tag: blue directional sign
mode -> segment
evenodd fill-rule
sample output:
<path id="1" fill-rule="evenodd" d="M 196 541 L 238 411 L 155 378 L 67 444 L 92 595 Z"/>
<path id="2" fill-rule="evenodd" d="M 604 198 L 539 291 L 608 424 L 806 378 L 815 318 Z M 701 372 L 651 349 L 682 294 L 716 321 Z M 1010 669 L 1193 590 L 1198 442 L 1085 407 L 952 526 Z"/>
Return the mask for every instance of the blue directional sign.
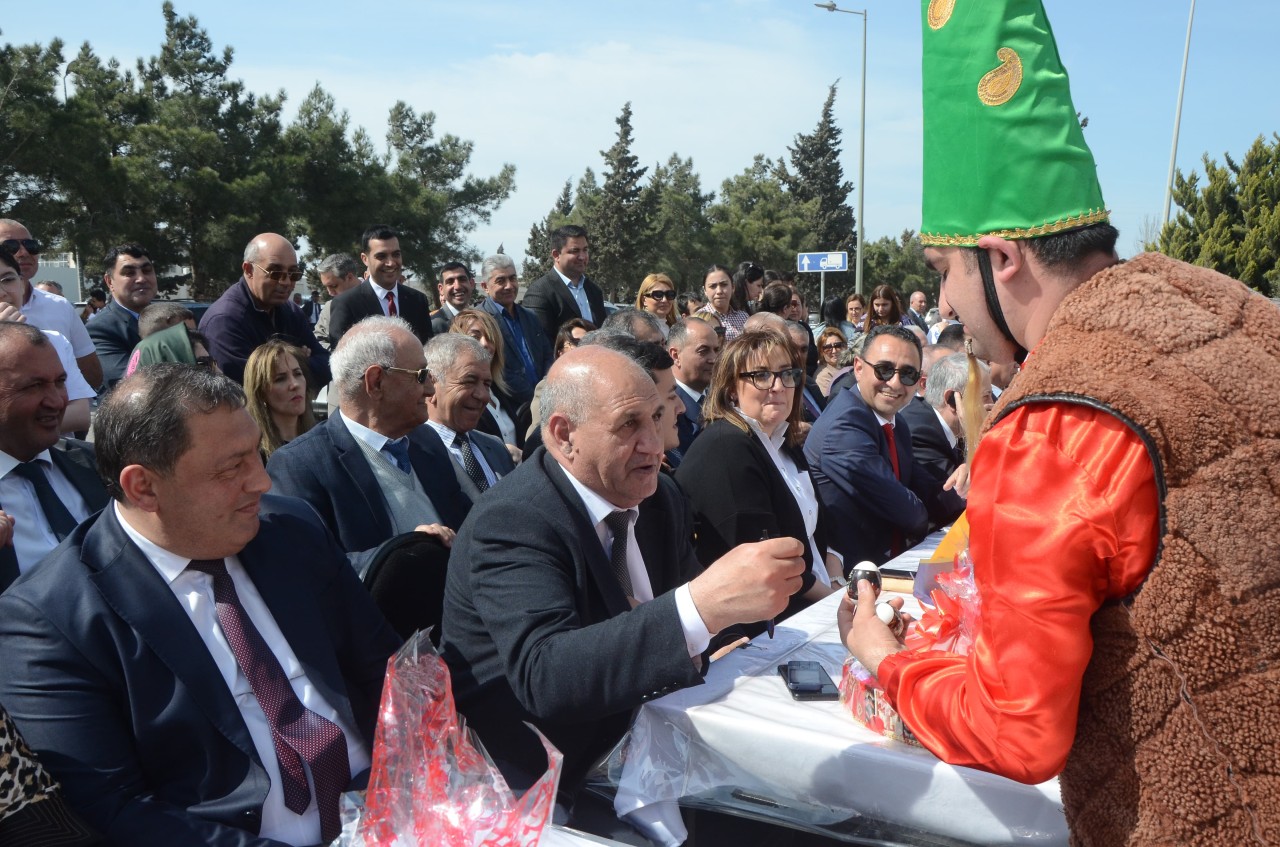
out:
<path id="1" fill-rule="evenodd" d="M 848 270 L 848 253 L 844 251 L 833 251 L 831 252 L 810 252 L 797 254 L 797 271 L 806 273 L 844 271 Z"/>

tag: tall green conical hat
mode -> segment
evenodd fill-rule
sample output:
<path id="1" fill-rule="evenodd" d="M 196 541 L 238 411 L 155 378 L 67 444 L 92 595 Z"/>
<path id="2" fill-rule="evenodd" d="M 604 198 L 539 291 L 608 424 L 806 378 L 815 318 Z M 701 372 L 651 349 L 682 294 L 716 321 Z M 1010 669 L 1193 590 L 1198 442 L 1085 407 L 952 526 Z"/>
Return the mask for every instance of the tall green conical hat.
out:
<path id="1" fill-rule="evenodd" d="M 924 183 L 921 242 L 934 246 L 974 246 L 982 235 L 993 234 L 1012 239 L 1034 238 L 1108 220 L 1093 157 L 1085 141 L 1070 94 L 1068 80 L 1041 0 L 923 0 Z"/>

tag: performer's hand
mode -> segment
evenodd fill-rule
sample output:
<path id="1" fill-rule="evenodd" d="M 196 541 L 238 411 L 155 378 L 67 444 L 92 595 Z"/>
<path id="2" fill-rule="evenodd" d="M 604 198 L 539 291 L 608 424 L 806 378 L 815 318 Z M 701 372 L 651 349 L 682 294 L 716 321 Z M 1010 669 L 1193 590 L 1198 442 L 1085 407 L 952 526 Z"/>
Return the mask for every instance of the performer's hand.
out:
<path id="1" fill-rule="evenodd" d="M 861 578 L 857 584 L 858 598 L 856 603 L 846 595 L 841 601 L 838 611 L 838 623 L 842 641 L 851 654 L 871 673 L 875 675 L 882 660 L 887 656 L 905 649 L 886 624 L 880 620 L 875 611 L 876 593 L 871 583 Z M 902 604 L 902 598 L 894 598 L 887 602 L 900 612 Z"/>
<path id="2" fill-rule="evenodd" d="M 14 518 L 8 515 L 4 511 L 0 510 L 0 547 L 11 545 L 13 540 Z"/>
<path id="3" fill-rule="evenodd" d="M 969 465 L 966 463 L 959 465 L 944 484 L 943 490 L 950 490 L 954 489 L 959 496 L 963 498 L 967 498 L 970 486 L 969 473 Z"/>
<path id="4" fill-rule="evenodd" d="M 456 533 L 446 525 L 438 524 L 420 525 L 415 527 L 415 531 L 438 538 L 446 548 L 451 548 Z"/>

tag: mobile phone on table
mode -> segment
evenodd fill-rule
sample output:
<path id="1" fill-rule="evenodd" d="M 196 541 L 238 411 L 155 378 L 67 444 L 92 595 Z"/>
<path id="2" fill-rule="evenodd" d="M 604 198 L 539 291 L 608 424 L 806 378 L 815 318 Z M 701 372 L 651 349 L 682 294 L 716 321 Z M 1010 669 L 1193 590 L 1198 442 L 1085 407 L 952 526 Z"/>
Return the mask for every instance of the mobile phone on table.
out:
<path id="1" fill-rule="evenodd" d="M 836 700 L 839 696 L 838 689 L 820 663 L 815 661 L 793 661 L 778 665 L 778 670 L 793 698 L 797 700 Z"/>

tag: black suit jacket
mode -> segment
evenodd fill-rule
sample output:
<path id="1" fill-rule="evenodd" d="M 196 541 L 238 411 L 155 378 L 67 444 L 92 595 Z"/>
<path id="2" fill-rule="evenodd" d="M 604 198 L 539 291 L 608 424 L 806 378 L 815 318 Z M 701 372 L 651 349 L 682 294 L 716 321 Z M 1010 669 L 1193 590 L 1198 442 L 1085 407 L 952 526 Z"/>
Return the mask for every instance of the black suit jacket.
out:
<path id="1" fill-rule="evenodd" d="M 536 280 L 528 286 L 521 305 L 537 316 L 547 339 L 552 346 L 561 325 L 569 319 L 581 316 L 577 303 L 557 271 L 553 267 L 548 273 Z M 591 320 L 598 329 L 607 316 L 602 289 L 587 276 L 583 283 L 591 310 Z"/>
<path id="2" fill-rule="evenodd" d="M 753 432 L 745 432 L 726 420 L 718 420 L 709 424 L 693 444 L 675 472 L 675 479 L 689 499 L 695 519 L 697 556 L 704 566 L 709 565 L 738 545 L 777 537 L 790 536 L 802 542 L 806 566 L 813 567 L 813 558 L 799 505 L 765 447 Z M 809 605 L 798 598 L 813 586 L 815 578 L 811 571 L 806 571 L 802 584 L 793 597 L 787 614 Z M 826 552 L 826 519 L 821 513 L 814 538 L 822 555 Z M 808 464 L 801 450 L 783 447 L 802 472 L 807 472 Z M 762 625 L 748 630 L 751 635 L 764 630 Z"/>
<path id="3" fill-rule="evenodd" d="M 136 317 L 123 307 L 113 298 L 110 303 L 85 325 L 103 368 L 105 388 L 111 389 L 124 376 L 132 350 L 140 341 Z"/>
<path id="4" fill-rule="evenodd" d="M 672 481 L 661 476 L 657 492 L 640 505 L 635 531 L 656 599 L 632 608 L 619 586 L 580 498 L 555 460 L 542 448 L 478 501 L 453 545 L 445 595 L 442 651 L 450 667 L 457 705 L 515 789 L 524 790 L 547 769 L 543 748 L 522 722 L 533 722 L 565 756 L 560 790 L 573 795 L 589 767 L 622 737 L 629 725 L 632 710 L 645 701 L 701 681 L 701 674 L 688 654 L 672 591 L 701 572 L 690 541 L 690 520 L 687 504 Z"/>
<path id="5" fill-rule="evenodd" d="M 276 492 L 300 498 L 311 504 L 348 554 L 358 572 L 364 572 L 379 545 L 396 535 L 381 489 L 366 456 L 337 414 L 275 451 L 266 466 Z M 459 486 L 448 454 L 436 433 L 425 425 L 417 427 L 409 436 L 410 463 L 443 523 L 455 530 L 460 527 L 471 505 Z"/>
<path id="6" fill-rule="evenodd" d="M 955 491 L 943 491 L 942 486 L 963 460 L 951 446 L 941 422 L 932 408 L 918 395 L 899 414 L 910 425 L 914 472 L 929 482 L 929 495 L 925 500 L 930 519 L 930 527 L 935 528 L 950 523 L 964 510 L 966 503 Z"/>
<path id="7" fill-rule="evenodd" d="M 819 498 L 832 518 L 832 546 L 844 556 L 846 571 L 864 559 L 880 564 L 888 559 L 894 529 L 902 533 L 904 549 L 927 532 L 928 516 L 924 501 L 929 495 L 931 482 L 913 471 L 910 425 L 900 415 L 896 416 L 894 434 L 901 479 L 895 478 L 889 458 L 887 439 L 873 411 L 866 405 L 856 385 L 832 398 L 806 439 L 804 451 Z"/>
<path id="8" fill-rule="evenodd" d="M 441 309 L 431 312 L 430 319 L 433 335 L 439 335 L 446 334 L 449 330 L 453 317 L 443 307 Z"/>
<path id="9" fill-rule="evenodd" d="M 73 439 L 63 438 L 50 448 L 50 455 L 53 465 L 63 473 L 84 500 L 91 516 L 105 507 L 109 499 L 96 467 L 95 455 L 91 444 Z M 19 568 L 14 547 L 10 544 L 0 547 L 0 593 L 8 588 L 19 576 Z M 20 520 L 27 517 L 19 513 L 16 518 Z M 0 503 L 0 509 L 5 509 L 5 504 Z"/>
<path id="10" fill-rule="evenodd" d="M 514 471 L 515 465 L 510 453 L 500 438 L 478 431 L 472 431 L 469 435 L 472 443 L 500 480 Z M 483 494 L 468 475 L 458 459 L 450 452 L 449 454 L 459 486 L 464 494 L 474 503 Z"/>
<path id="11" fill-rule="evenodd" d="M 25 575 L 0 597 L 0 698 L 45 766 L 61 782 L 70 803 L 113 844 L 278 847 L 280 843 L 257 837 L 269 781 L 238 707 L 201 638 L 162 577 L 120 527 L 113 508 L 82 524 L 37 570 Z M 266 509 L 259 531 L 238 556 L 313 684 L 348 723 L 371 744 L 386 662 L 399 642 L 329 536 L 313 522 Z"/>
<path id="12" fill-rule="evenodd" d="M 684 415 L 679 416 L 677 420 L 677 429 L 679 440 L 678 450 L 682 456 L 688 452 L 695 438 L 702 431 L 702 414 L 696 398 L 686 392 L 678 383 L 677 392 L 684 406 Z"/>
<path id="13" fill-rule="evenodd" d="M 353 288 L 339 295 L 331 301 L 329 331 L 330 349 L 334 349 L 343 335 L 355 324 L 368 316 L 380 316 L 384 314 L 381 301 L 367 278 Z M 409 323 L 416 337 L 424 344 L 432 337 L 431 303 L 428 297 L 420 292 L 401 283 L 398 287 L 398 316 Z"/>

